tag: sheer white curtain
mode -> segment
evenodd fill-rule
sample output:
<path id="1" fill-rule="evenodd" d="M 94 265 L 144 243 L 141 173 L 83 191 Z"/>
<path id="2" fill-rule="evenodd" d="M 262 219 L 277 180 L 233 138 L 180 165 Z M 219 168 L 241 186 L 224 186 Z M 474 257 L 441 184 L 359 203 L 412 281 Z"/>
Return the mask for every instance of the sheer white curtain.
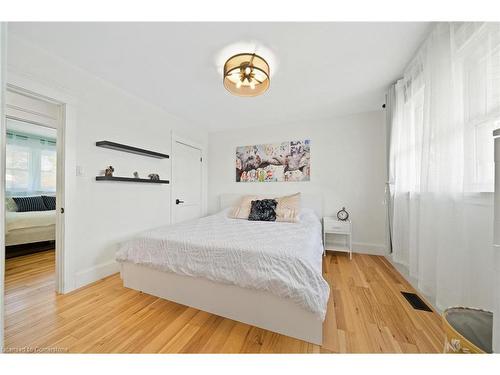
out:
<path id="1" fill-rule="evenodd" d="M 494 164 L 492 130 L 500 125 L 500 23 L 441 23 L 436 25 L 405 71 L 403 78 L 394 85 L 388 95 L 391 99 L 389 122 L 391 129 L 389 168 L 389 181 L 392 199 L 392 260 L 407 267 L 410 274 L 417 281 L 419 289 L 440 309 L 455 305 L 465 305 L 493 309 L 493 256 L 492 241 Z"/>
<path id="2" fill-rule="evenodd" d="M 8 195 L 26 195 L 44 193 L 51 193 L 55 192 L 56 186 L 56 144 L 55 140 L 28 134 L 19 133 L 11 131 L 7 131 L 6 150 L 6 190 Z"/>

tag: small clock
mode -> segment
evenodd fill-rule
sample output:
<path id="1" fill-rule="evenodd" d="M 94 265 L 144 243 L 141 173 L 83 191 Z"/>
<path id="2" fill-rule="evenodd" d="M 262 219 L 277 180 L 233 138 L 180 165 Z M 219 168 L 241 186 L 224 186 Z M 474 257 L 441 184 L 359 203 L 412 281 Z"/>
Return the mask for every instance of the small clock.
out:
<path id="1" fill-rule="evenodd" d="M 342 221 L 347 221 L 349 217 L 349 213 L 345 210 L 345 207 L 343 207 L 342 210 L 338 211 L 337 214 L 337 218 Z"/>

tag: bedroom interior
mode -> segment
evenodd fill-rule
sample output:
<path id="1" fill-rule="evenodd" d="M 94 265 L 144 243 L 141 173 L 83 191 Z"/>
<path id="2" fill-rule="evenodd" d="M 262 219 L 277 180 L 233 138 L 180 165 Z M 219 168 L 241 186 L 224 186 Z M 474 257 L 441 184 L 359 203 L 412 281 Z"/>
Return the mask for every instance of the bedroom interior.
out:
<path id="1" fill-rule="evenodd" d="M 56 143 L 57 133 L 55 129 L 44 127 L 13 119 L 7 117 L 6 124 L 7 134 L 6 145 L 6 196 L 5 200 L 6 212 L 6 258 L 33 253 L 48 248 L 53 250 L 55 241 L 55 204 L 56 182 Z"/>
<path id="2" fill-rule="evenodd" d="M 32 288 L 24 282 L 23 275 L 29 274 L 33 277 L 32 282 L 38 286 L 45 285 L 53 294 L 56 290 L 55 285 L 56 212 L 57 148 L 57 125 L 59 120 L 60 108 L 56 105 L 33 97 L 27 96 L 13 90 L 8 90 L 5 95 L 6 101 L 5 113 L 6 117 L 5 179 L 5 256 L 6 288 L 14 294 L 32 298 L 38 294 L 38 290 Z M 29 255 L 36 254 L 36 258 Z"/>
<path id="3" fill-rule="evenodd" d="M 0 348 L 3 353 L 45 353 L 58 358 L 60 353 L 251 354 L 332 354 L 440 354 L 444 365 L 456 357 L 444 354 L 488 353 L 493 359 L 500 350 L 500 244 L 500 62 L 500 22 L 428 21 L 412 22 L 43 22 L 1 21 L 2 82 L 1 223 L 0 290 Z"/>

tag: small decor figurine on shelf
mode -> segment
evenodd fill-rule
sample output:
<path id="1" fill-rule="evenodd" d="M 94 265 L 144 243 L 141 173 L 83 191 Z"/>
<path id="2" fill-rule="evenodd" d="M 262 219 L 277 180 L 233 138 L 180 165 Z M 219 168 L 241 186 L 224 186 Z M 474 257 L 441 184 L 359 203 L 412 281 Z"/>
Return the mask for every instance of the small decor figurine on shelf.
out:
<path id="1" fill-rule="evenodd" d="M 111 166 L 109 166 L 109 167 L 105 169 L 105 176 L 107 177 L 111 177 L 113 176 L 114 168 Z"/>
<path id="2" fill-rule="evenodd" d="M 152 180 L 156 181 L 160 180 L 160 178 L 158 174 L 152 173 L 153 174 L 149 174 L 148 177 Z"/>
<path id="3" fill-rule="evenodd" d="M 133 174 L 134 178 L 139 179 L 139 174 L 136 170 Z"/>

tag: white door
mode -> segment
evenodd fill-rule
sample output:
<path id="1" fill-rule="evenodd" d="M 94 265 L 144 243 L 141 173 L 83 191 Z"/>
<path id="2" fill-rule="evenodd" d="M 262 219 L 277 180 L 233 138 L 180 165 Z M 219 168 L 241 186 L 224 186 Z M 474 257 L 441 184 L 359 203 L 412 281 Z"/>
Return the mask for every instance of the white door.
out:
<path id="1" fill-rule="evenodd" d="M 202 153 L 200 149 L 189 145 L 175 139 L 173 143 L 172 158 L 172 222 L 176 223 L 200 217 L 202 213 Z"/>

